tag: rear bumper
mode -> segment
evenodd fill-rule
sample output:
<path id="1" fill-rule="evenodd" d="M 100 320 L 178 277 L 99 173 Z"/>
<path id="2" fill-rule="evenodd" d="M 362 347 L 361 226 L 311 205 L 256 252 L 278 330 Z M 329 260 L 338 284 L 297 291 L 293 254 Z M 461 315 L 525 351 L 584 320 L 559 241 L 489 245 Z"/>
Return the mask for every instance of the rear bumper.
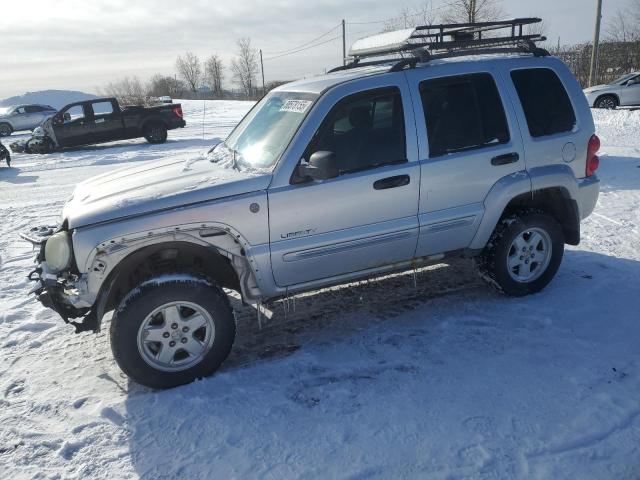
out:
<path id="1" fill-rule="evenodd" d="M 186 126 L 186 122 L 184 119 L 180 118 L 176 118 L 171 120 L 169 128 L 172 129 L 180 128 L 184 128 Z"/>
<path id="2" fill-rule="evenodd" d="M 596 174 L 595 175 L 578 180 L 578 197 L 577 199 L 581 221 L 591 214 L 596 206 L 599 195 L 600 185 L 600 181 Z"/>

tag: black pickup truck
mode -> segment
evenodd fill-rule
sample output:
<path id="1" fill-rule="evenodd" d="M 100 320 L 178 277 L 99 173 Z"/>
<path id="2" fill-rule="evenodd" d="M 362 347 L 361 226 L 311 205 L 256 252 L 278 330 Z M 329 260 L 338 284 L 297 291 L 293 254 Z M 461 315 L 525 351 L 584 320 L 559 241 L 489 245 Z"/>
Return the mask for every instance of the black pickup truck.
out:
<path id="1" fill-rule="evenodd" d="M 12 143 L 10 147 L 14 152 L 47 153 L 61 148 L 100 143 L 109 141 L 145 137 L 149 143 L 164 143 L 167 138 L 167 130 L 181 128 L 186 125 L 180 104 L 172 104 L 149 107 L 134 106 L 121 108 L 115 98 L 100 98 L 70 104 L 61 109 L 33 132 L 33 136 L 26 141 Z"/>

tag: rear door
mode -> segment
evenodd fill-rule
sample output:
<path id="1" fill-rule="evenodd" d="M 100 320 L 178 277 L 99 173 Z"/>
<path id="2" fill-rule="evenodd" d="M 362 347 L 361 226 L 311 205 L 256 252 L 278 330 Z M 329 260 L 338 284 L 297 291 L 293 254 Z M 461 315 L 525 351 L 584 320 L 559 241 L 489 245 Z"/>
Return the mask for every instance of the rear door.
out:
<path id="1" fill-rule="evenodd" d="M 504 100 L 501 76 L 490 68 L 480 69 L 472 62 L 440 66 L 440 68 L 423 68 L 406 71 L 416 102 L 416 126 L 418 131 L 421 174 L 419 214 L 420 236 L 415 256 L 423 256 L 466 248 L 470 245 L 484 213 L 484 199 L 497 181 L 503 177 L 525 169 L 523 148 L 512 106 Z"/>
<path id="2" fill-rule="evenodd" d="M 45 110 L 43 107 L 36 105 L 32 105 L 30 106 L 25 106 L 26 115 L 29 123 L 27 128 L 33 129 L 40 125 L 45 118 Z"/>
<path id="3" fill-rule="evenodd" d="M 90 104 L 92 111 L 92 120 L 91 118 L 93 140 L 96 142 L 103 142 L 118 139 L 123 136 L 123 130 L 122 117 L 117 103 L 113 101 L 97 101 Z"/>
<path id="4" fill-rule="evenodd" d="M 59 112 L 54 118 L 54 132 L 59 145 L 62 147 L 74 146 L 87 144 L 92 142 L 92 128 L 89 122 L 92 112 L 89 106 L 85 104 L 76 104 L 67 107 Z"/>
<path id="5" fill-rule="evenodd" d="M 294 163 L 289 162 L 284 178 L 277 178 L 268 192 L 271 254 L 273 274 L 277 285 L 283 287 L 360 272 L 412 259 L 417 241 L 417 215 L 420 170 L 418 165 L 412 104 L 404 76 L 396 75 L 372 77 L 354 85 L 339 86 L 323 96 L 310 116 L 310 127 L 297 139 L 293 149 Z M 316 151 L 331 151 L 335 153 L 340 175 L 328 180 L 297 183 L 289 181 L 295 166 Z"/>

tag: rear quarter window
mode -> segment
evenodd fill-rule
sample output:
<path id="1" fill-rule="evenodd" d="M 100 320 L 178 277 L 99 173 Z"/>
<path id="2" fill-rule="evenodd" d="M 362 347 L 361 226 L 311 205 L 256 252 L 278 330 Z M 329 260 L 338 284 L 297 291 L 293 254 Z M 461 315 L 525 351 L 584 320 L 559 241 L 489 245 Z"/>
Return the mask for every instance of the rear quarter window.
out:
<path id="1" fill-rule="evenodd" d="M 537 68 L 533 69 L 520 69 L 511 71 L 511 76 L 526 118 L 529 132 L 532 137 L 539 137 L 572 131 L 576 124 L 575 112 L 565 88 L 555 72 L 547 68 Z"/>

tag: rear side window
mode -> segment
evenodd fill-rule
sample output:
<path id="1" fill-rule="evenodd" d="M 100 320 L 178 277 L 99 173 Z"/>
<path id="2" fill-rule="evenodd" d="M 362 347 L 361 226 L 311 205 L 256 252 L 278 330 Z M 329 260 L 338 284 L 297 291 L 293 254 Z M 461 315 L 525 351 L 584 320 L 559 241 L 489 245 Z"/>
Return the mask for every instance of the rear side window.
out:
<path id="1" fill-rule="evenodd" d="M 504 110 L 495 82 L 490 74 L 486 73 L 473 74 L 441 78 L 421 82 L 420 91 L 427 128 L 430 158 L 456 152 L 509 142 L 510 137 Z"/>
<path id="2" fill-rule="evenodd" d="M 538 137 L 565 132 L 573 130 L 576 120 L 574 111 L 566 90 L 555 72 L 547 68 L 513 70 L 511 76 L 523 109 L 531 137 Z"/>
<path id="3" fill-rule="evenodd" d="M 105 115 L 112 114 L 113 112 L 113 106 L 111 102 L 107 101 L 102 101 L 104 102 L 96 102 L 91 104 L 93 109 L 94 115 Z"/>
<path id="4" fill-rule="evenodd" d="M 26 113 L 38 113 L 43 111 L 43 108 L 39 106 L 26 106 L 25 109 Z"/>

